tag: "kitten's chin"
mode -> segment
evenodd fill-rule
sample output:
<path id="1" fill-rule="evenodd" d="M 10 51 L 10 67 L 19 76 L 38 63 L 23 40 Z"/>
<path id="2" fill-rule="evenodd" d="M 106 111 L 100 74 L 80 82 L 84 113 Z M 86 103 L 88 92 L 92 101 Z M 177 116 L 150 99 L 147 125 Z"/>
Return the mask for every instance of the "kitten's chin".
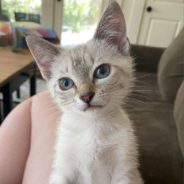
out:
<path id="1" fill-rule="evenodd" d="M 85 114 L 92 113 L 97 113 L 103 110 L 104 108 L 104 106 L 102 105 L 98 105 L 86 104 L 84 105 L 83 105 L 77 108 L 76 110 L 81 113 Z"/>
<path id="2" fill-rule="evenodd" d="M 98 111 L 103 109 L 103 106 L 99 105 L 88 105 L 87 107 L 82 110 L 85 112 L 90 111 L 95 112 L 93 111 Z"/>

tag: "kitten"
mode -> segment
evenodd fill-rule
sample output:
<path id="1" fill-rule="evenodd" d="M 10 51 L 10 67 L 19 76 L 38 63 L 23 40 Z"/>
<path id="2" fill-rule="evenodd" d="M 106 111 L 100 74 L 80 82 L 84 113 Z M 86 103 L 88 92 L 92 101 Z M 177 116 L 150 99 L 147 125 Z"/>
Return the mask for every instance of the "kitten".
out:
<path id="1" fill-rule="evenodd" d="M 52 173 L 50 179 L 50 184 L 141 184 L 143 183 L 138 170 L 137 151 L 137 147 L 132 126 L 130 121 L 126 113 L 121 106 L 130 90 L 133 82 L 133 77 L 132 60 L 129 54 L 129 44 L 126 35 L 125 21 L 120 6 L 115 2 L 111 2 L 105 12 L 100 21 L 93 39 L 86 43 L 70 49 L 58 48 L 54 46 L 46 41 L 34 36 L 28 36 L 26 39 L 29 47 L 39 67 L 44 79 L 47 81 L 49 91 L 63 113 L 57 132 L 57 139 Z"/>

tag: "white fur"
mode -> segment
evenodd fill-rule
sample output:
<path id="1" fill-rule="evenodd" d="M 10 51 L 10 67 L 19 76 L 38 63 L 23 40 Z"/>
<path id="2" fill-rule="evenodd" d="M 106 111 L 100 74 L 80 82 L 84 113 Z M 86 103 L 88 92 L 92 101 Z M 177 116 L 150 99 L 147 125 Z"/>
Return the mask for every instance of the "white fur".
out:
<path id="1" fill-rule="evenodd" d="M 80 116 L 76 113 L 65 113 L 60 123 L 58 131 L 58 138 L 56 148 L 56 153 L 53 168 L 53 172 L 50 179 L 50 184 L 141 184 L 142 182 L 137 169 L 137 153 L 135 139 L 130 121 L 126 115 L 121 109 L 117 107 L 117 111 L 113 114 L 101 114 L 93 112 L 91 116 Z"/>

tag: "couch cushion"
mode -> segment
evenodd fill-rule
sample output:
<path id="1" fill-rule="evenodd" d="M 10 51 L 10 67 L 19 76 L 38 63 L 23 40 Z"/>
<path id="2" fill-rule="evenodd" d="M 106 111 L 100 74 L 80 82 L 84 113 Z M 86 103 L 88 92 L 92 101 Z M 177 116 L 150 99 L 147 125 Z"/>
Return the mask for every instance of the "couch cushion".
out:
<path id="1" fill-rule="evenodd" d="M 129 98 L 126 106 L 135 127 L 136 133 L 138 140 L 139 149 L 140 155 L 140 168 L 145 184 L 183 184 L 183 169 L 182 160 L 183 160 L 180 147 L 178 141 L 176 126 L 173 115 L 173 104 L 168 102 L 164 101 L 159 94 L 159 91 L 157 83 L 157 78 L 156 74 L 141 74 L 139 73 L 137 77 L 138 82 L 136 84 L 135 90 L 133 94 Z"/>
<path id="2" fill-rule="evenodd" d="M 177 127 L 178 135 L 179 140 L 180 144 L 183 154 L 183 159 L 184 157 L 184 81 L 183 81 L 181 86 L 180 87 L 178 92 L 176 98 L 174 109 L 174 116 Z"/>
<path id="3" fill-rule="evenodd" d="M 158 82 L 161 94 L 164 99 L 164 100 L 168 100 L 174 103 L 175 98 L 179 87 L 180 86 L 183 79 L 184 73 L 184 27 L 177 37 L 165 51 L 162 56 L 159 63 L 158 72 Z"/>

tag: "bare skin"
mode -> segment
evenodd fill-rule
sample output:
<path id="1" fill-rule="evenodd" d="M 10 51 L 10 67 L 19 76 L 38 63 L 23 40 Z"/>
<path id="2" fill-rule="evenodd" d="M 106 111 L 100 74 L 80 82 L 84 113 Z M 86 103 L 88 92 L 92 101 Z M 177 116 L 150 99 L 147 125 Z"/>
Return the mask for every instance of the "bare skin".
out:
<path id="1" fill-rule="evenodd" d="M 5 120 L 0 128 L 0 183 L 5 184 L 48 184 L 48 180 L 51 170 L 51 166 L 54 150 L 54 146 L 56 138 L 56 129 L 58 120 L 61 114 L 60 113 L 57 106 L 53 102 L 47 91 L 37 95 L 27 100 L 14 109 L 10 114 Z"/>

